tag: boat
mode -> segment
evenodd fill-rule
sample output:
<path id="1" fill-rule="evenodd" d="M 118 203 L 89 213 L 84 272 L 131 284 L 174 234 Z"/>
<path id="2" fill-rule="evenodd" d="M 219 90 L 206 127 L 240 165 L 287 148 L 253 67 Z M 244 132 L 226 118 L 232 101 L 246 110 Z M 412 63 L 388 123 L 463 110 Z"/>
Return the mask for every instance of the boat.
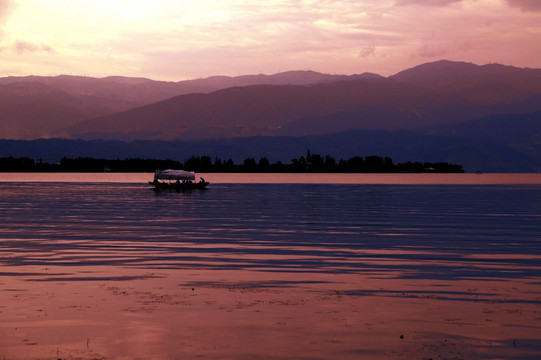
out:
<path id="1" fill-rule="evenodd" d="M 153 181 L 148 183 L 152 185 L 157 189 L 171 189 L 180 191 L 189 190 L 205 190 L 209 183 L 201 177 L 199 181 L 195 181 L 195 173 L 191 171 L 167 169 L 168 170 L 156 170 Z"/>

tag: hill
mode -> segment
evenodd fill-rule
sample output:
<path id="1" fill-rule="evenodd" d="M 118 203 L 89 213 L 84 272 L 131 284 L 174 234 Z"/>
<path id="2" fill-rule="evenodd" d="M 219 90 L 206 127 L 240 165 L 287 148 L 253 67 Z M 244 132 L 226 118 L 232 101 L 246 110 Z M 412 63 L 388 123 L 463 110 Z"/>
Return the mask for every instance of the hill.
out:
<path id="1" fill-rule="evenodd" d="M 266 135 L 316 135 L 345 130 L 364 129 L 402 130 L 423 128 L 454 123 L 505 112 L 512 113 L 528 112 L 541 110 L 541 70 L 531 69 L 520 69 L 498 65 L 479 66 L 471 64 L 440 61 L 404 71 L 388 78 L 376 77 L 352 77 L 345 80 L 307 85 L 261 85 L 228 88 L 207 94 L 191 94 L 178 96 L 153 104 L 88 120 L 64 129 L 63 136 L 88 139 L 117 139 L 126 140 L 149 139 L 195 139 Z"/>
<path id="2" fill-rule="evenodd" d="M 541 170 L 541 111 L 523 114 L 500 114 L 471 120 L 448 126 L 432 129 L 426 132 L 427 135 L 433 135 L 467 139 L 480 143 L 487 142 L 498 143 L 536 160 L 538 163 L 537 171 Z"/>
<path id="3" fill-rule="evenodd" d="M 482 65 L 442 60 L 413 67 L 386 78 L 368 73 L 350 76 L 322 74 L 310 71 L 293 71 L 273 75 L 221 76 L 177 82 L 163 82 L 142 78 L 110 77 L 100 79 L 74 76 L 0 78 L 0 139 L 62 138 L 115 141 L 67 142 L 71 146 L 94 149 L 101 153 L 88 156 L 105 158 L 108 153 L 126 152 L 126 156 L 150 156 L 161 158 L 191 151 L 189 155 L 202 155 L 229 156 L 243 159 L 249 156 L 295 156 L 309 149 L 338 157 L 364 156 L 372 154 L 392 157 L 396 161 L 443 161 L 462 164 L 467 171 L 481 169 L 485 171 L 541 171 L 540 123 L 541 105 L 541 70 L 518 68 L 496 64 Z M 80 156 L 62 145 L 62 139 L 45 142 L 53 150 L 62 148 L 65 153 L 59 156 Z M 28 146 L 37 146 L 38 142 L 24 142 Z M 47 149 L 40 149 L 39 154 L 48 153 Z"/>
<path id="4" fill-rule="evenodd" d="M 123 108 L 113 101 L 100 100 L 89 97 L 75 96 L 41 83 L 22 83 L 0 84 L 0 137 L 10 139 L 31 139 L 37 137 L 51 137 L 59 128 L 79 122 L 83 119 L 90 118 L 117 111 Z"/>
<path id="5" fill-rule="evenodd" d="M 208 156 L 213 159 L 217 157 L 225 160 L 230 158 L 238 163 L 249 157 L 256 159 L 266 157 L 272 162 L 280 161 L 287 163 L 300 154 L 305 154 L 307 150 L 324 156 L 329 155 L 337 159 L 358 156 L 364 157 L 373 155 L 390 157 L 397 163 L 410 161 L 429 162 L 446 162 L 464 165 L 465 170 L 469 172 L 480 170 L 491 172 L 529 172 L 541 170 L 541 157 L 535 158 L 505 145 L 489 141 L 479 142 L 471 139 L 432 135 L 425 135 L 409 131 L 356 130 L 316 136 L 288 137 L 265 137 L 261 136 L 210 140 L 142 141 L 125 142 L 121 141 L 52 139 L 48 140 L 43 139 L 30 141 L 0 140 L 0 157 L 29 157 L 55 163 L 62 158 L 90 157 L 107 159 L 140 158 L 169 159 L 183 161 L 193 156 Z"/>
<path id="6" fill-rule="evenodd" d="M 414 129 L 454 123 L 501 113 L 523 113 L 541 110 L 541 69 L 522 69 L 494 64 L 480 66 L 468 63 L 439 61 L 417 66 L 386 78 L 368 73 L 351 76 L 321 74 L 310 71 L 293 71 L 272 75 L 221 76 L 177 82 L 162 82 L 141 78 L 109 77 L 100 79 L 74 76 L 40 77 L 36 76 L 0 78 L 0 113 L 5 114 L 0 120 L 0 137 L 8 139 L 28 139 L 53 137 L 132 140 L 137 139 L 195 139 L 263 135 L 302 135 L 319 134 L 354 129 Z"/>
<path id="7" fill-rule="evenodd" d="M 36 76 L 0 78 L 0 114 L 0 138 L 9 139 L 26 139 L 45 138 L 53 136 L 71 136 L 66 133 L 58 130 L 88 119 L 115 113 L 161 101 L 181 94 L 206 93 L 233 86 L 245 86 L 257 84 L 309 84 L 378 76 L 371 74 L 352 76 L 330 75 L 307 71 L 292 71 L 273 75 L 254 75 L 234 77 L 221 76 L 177 82 L 154 81 L 149 79 L 114 76 L 103 78 L 96 78 L 66 75 L 51 77 Z"/>
<path id="8" fill-rule="evenodd" d="M 413 112 L 420 102 L 430 101 L 430 93 L 425 91 L 415 99 L 411 97 L 412 90 L 406 91 L 393 80 L 383 79 L 353 80 L 313 85 L 263 85 L 228 88 L 208 94 L 192 94 L 179 96 L 157 103 L 86 121 L 66 129 L 66 133 L 73 137 L 90 139 L 95 138 L 103 138 L 129 140 L 144 139 L 193 139 L 216 138 L 237 136 L 272 135 L 279 133 L 290 136 L 281 128 L 300 119 L 318 116 L 331 116 L 340 112 L 375 107 L 379 110 L 385 110 L 389 107 L 402 107 L 404 112 Z M 366 119 L 365 127 L 396 129 L 402 125 L 391 125 L 396 120 L 388 116 L 374 119 Z M 412 118 L 408 128 L 424 125 L 422 118 Z M 389 97 L 395 98 L 392 104 L 388 102 Z"/>

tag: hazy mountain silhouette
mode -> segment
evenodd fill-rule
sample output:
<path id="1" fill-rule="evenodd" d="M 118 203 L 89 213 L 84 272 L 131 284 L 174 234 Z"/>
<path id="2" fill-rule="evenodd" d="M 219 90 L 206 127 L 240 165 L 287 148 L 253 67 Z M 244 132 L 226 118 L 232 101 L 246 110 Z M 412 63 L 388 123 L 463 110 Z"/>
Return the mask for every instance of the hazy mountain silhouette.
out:
<path id="1" fill-rule="evenodd" d="M 350 76 L 323 74 L 311 71 L 293 71 L 272 75 L 221 76 L 177 82 L 167 82 L 115 76 L 101 79 L 69 76 L 45 77 L 9 77 L 0 79 L 0 139 L 29 139 L 45 137 L 123 140 L 199 140 L 208 144 L 228 141 L 253 146 L 241 138 L 261 139 L 253 136 L 264 136 L 265 143 L 278 146 L 288 135 L 297 140 L 309 136 L 319 139 L 333 139 L 332 133 L 343 132 L 335 141 L 342 142 L 348 131 L 384 130 L 377 137 L 379 143 L 392 146 L 384 137 L 399 141 L 393 134 L 410 134 L 415 130 L 420 137 L 415 140 L 430 144 L 425 150 L 433 155 L 441 138 L 452 139 L 461 146 L 445 145 L 461 159 L 469 153 L 473 162 L 469 168 L 506 159 L 504 169 L 541 169 L 541 148 L 538 141 L 541 106 L 541 70 L 518 68 L 496 64 L 482 65 L 442 60 L 405 70 L 387 78 L 368 73 Z M 408 154 L 408 149 L 423 148 L 405 139 L 400 153 Z M 416 160 L 458 162 L 448 153 L 444 159 L 411 159 Z M 374 149 L 373 154 L 386 155 L 378 145 L 363 138 Z M 248 153 L 250 149 L 245 147 L 238 152 Z"/>
<path id="2" fill-rule="evenodd" d="M 395 163 L 410 161 L 431 162 L 444 161 L 463 165 L 465 170 L 470 172 L 479 170 L 497 172 L 529 172 L 541 170 L 541 156 L 536 158 L 505 145 L 488 141 L 479 142 L 471 139 L 434 135 L 426 135 L 409 131 L 355 130 L 322 135 L 295 137 L 290 136 L 250 137 L 208 140 L 198 140 L 154 141 L 144 140 L 131 142 L 94 140 L 44 139 L 29 141 L 0 140 L 0 156 L 30 157 L 54 162 L 63 158 L 90 157 L 107 159 L 144 158 L 170 159 L 183 161 L 192 156 L 208 156 L 212 159 L 219 158 L 225 161 L 230 158 L 239 163 L 250 156 L 258 160 L 264 156 L 273 162 L 280 161 L 287 163 L 301 155 L 306 154 L 307 150 L 324 156 L 328 154 L 338 159 L 345 159 L 355 156 L 367 156 L 374 155 L 391 157 Z"/>
<path id="3" fill-rule="evenodd" d="M 485 86 L 490 85 L 498 86 L 498 90 L 505 88 L 510 89 L 514 88 L 522 91 L 529 90 L 538 91 L 541 87 L 541 69 L 536 69 L 520 68 L 498 64 L 477 65 L 472 63 L 460 62 L 456 62 L 445 60 L 441 60 L 435 62 L 422 64 L 400 72 L 389 77 L 399 81 L 427 88 L 466 89 L 476 89 L 481 83 Z"/>
<path id="4" fill-rule="evenodd" d="M 541 111 L 524 114 L 500 114 L 467 121 L 452 125 L 429 130 L 425 134 L 432 135 L 469 139 L 481 143 L 489 142 L 498 143 L 523 154 L 537 161 L 539 165 L 536 171 L 541 171 Z"/>
<path id="5" fill-rule="evenodd" d="M 66 75 L 51 77 L 36 76 L 0 78 L 0 113 L 4 114 L 0 119 L 0 138 L 28 139 L 54 136 L 70 136 L 66 133 L 53 131 L 87 119 L 123 111 L 167 99 L 181 94 L 206 93 L 233 86 L 245 86 L 257 84 L 292 84 L 303 85 L 361 78 L 375 78 L 380 76 L 373 74 L 366 74 L 350 76 L 338 75 L 330 75 L 309 71 L 292 71 L 273 75 L 253 75 L 234 77 L 221 76 L 176 82 L 153 81 L 149 79 L 114 76 L 103 78 L 96 78 Z"/>
<path id="6" fill-rule="evenodd" d="M 430 124 L 421 116 L 415 116 L 416 107 L 430 106 L 430 91 L 418 90 L 389 79 L 378 78 L 353 80 L 311 85 L 260 85 L 228 88 L 208 94 L 192 94 L 179 96 L 157 103 L 86 121 L 66 129 L 66 133 L 74 137 L 87 138 L 113 138 L 127 140 L 150 138 L 169 139 L 195 139 L 263 135 L 284 134 L 282 127 L 305 118 L 327 116 L 331 117 L 335 114 L 367 108 L 375 108 L 383 110 L 386 115 L 373 119 L 372 123 L 378 123 L 378 128 L 411 128 Z M 411 118 L 409 123 L 393 125 L 397 120 L 388 114 L 388 107 L 400 107 L 399 112 Z M 360 127 L 354 124 L 352 128 Z M 418 96 L 411 96 L 415 92 Z M 367 123 L 369 129 L 371 124 Z"/>
<path id="7" fill-rule="evenodd" d="M 267 84 L 272 85 L 304 85 L 338 81 L 361 78 L 376 78 L 380 75 L 367 73 L 352 76 L 323 74 L 311 71 L 289 71 L 272 75 L 246 75 L 234 77 L 224 76 L 214 76 L 207 78 L 188 80 L 176 82 L 157 81 L 144 78 L 138 78 L 118 76 L 111 76 L 103 78 L 94 78 L 90 77 L 61 75 L 52 77 L 39 76 L 11 77 L 0 78 L 0 84 L 8 84 L 25 83 L 31 90 L 31 84 L 37 84 L 46 85 L 54 89 L 60 90 L 74 96 L 84 96 L 124 103 L 128 107 L 140 106 L 167 99 L 178 95 L 194 93 L 207 93 L 230 87 Z"/>
<path id="8" fill-rule="evenodd" d="M 444 136 L 461 137 L 481 141 L 493 141 L 509 145 L 526 142 L 532 144 L 537 143 L 541 143 L 541 111 L 523 114 L 501 114 L 475 119 L 444 127 L 427 131 L 426 134 L 432 134 Z"/>
<path id="9" fill-rule="evenodd" d="M 83 119 L 103 115 L 121 109 L 114 101 L 104 100 L 87 97 L 74 96 L 60 90 L 41 83 L 24 82 L 26 83 L 0 84 L 0 138 L 24 139 L 53 136 L 58 128 L 79 122 Z"/>
<path id="10" fill-rule="evenodd" d="M 177 96 L 161 102 L 85 121 L 65 129 L 65 136 L 90 139 L 98 138 L 132 140 L 139 139 L 195 139 L 263 135 L 307 135 L 357 129 L 383 129 L 387 130 L 414 129 L 458 122 L 504 112 L 528 112 L 541 110 L 541 69 L 521 69 L 499 65 L 478 66 L 473 64 L 440 61 L 418 66 L 387 78 L 368 76 L 351 77 L 333 82 L 315 82 L 309 86 L 301 85 L 277 86 L 273 85 L 248 86 L 228 88 L 207 94 L 192 94 Z M 321 77 L 321 74 L 302 73 L 303 76 Z M 286 73 L 274 77 L 289 76 L 297 73 Z"/>

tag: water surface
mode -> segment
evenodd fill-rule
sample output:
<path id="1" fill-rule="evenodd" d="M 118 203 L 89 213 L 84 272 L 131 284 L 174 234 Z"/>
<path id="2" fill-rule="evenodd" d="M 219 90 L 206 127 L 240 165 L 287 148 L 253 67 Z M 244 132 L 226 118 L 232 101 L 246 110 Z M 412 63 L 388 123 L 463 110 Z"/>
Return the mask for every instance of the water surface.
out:
<path id="1" fill-rule="evenodd" d="M 155 191 L 146 184 L 152 174 L 0 174 L 0 357 L 13 358 L 192 358 L 196 357 L 219 358 L 422 358 L 539 359 L 541 347 L 541 177 L 527 174 L 332 175 L 250 174 L 202 174 L 212 184 L 206 192 Z"/>

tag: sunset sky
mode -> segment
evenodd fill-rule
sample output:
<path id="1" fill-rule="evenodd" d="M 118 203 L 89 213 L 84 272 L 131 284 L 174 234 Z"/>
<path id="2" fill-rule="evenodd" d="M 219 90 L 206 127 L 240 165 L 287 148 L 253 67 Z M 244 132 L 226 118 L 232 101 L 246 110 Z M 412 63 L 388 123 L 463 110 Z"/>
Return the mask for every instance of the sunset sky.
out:
<path id="1" fill-rule="evenodd" d="M 69 74 L 102 77 L 111 75 L 140 76 L 154 79 L 175 81 L 215 75 L 270 74 L 290 70 L 311 70 L 328 73 L 350 74 L 368 71 L 387 76 L 412 66 L 441 59 L 473 62 L 477 64 L 499 63 L 521 67 L 541 68 L 541 0 L 344 0 L 340 1 L 286 0 L 255 1 L 223 0 L 174 1 L 170 0 L 0 0 L 0 76 L 43 75 Z"/>

